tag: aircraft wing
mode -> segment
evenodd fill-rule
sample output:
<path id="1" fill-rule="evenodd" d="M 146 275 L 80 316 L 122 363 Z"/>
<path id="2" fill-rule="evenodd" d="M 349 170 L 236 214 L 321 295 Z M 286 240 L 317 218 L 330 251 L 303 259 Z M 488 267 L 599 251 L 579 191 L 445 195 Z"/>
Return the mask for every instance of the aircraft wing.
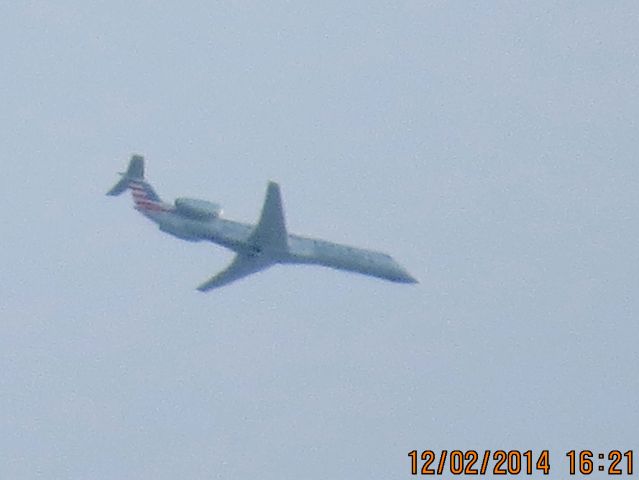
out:
<path id="1" fill-rule="evenodd" d="M 230 265 L 224 270 L 199 286 L 198 290 L 204 292 L 223 286 L 249 275 L 265 269 L 276 263 L 276 257 L 269 254 L 275 251 L 284 252 L 288 251 L 288 234 L 286 229 L 279 185 L 274 182 L 269 182 L 259 221 L 249 236 L 248 243 L 257 249 L 255 254 L 238 253 Z"/>
<path id="2" fill-rule="evenodd" d="M 261 257 L 250 256 L 243 254 L 238 254 L 227 268 L 196 288 L 200 291 L 205 292 L 228 284 L 251 274 L 258 272 L 267 268 L 274 263 Z"/>
<path id="3" fill-rule="evenodd" d="M 250 236 L 249 241 L 254 245 L 273 250 L 288 251 L 288 234 L 286 228 L 280 190 L 279 185 L 274 182 L 269 182 L 265 199 L 259 221 Z"/>

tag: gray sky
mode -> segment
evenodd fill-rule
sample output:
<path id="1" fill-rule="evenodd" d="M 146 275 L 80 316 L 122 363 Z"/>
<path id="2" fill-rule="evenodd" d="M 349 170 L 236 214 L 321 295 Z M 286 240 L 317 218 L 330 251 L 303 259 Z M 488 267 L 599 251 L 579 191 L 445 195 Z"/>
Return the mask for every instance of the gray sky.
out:
<path id="1" fill-rule="evenodd" d="M 638 448 L 638 228 L 639 6 L 635 1 L 515 2 L 371 1 L 85 2 L 3 2 L 0 8 L 0 146 L 3 157 L 0 196 L 4 210 L 0 321 L 0 477 L 19 479 L 202 479 L 377 479 L 410 478 L 408 452 L 414 449 L 552 449 L 551 477 L 567 477 L 566 450 Z M 227 218 L 255 221 L 269 178 L 281 182 L 290 231 L 389 252 L 422 282 L 415 287 L 310 267 L 278 267 L 204 296 L 193 288 L 227 264 L 232 254 L 212 244 L 190 244 L 164 235 L 131 208 L 131 200 L 104 196 L 133 151 L 147 156 L 147 176 L 165 200 L 186 194 L 223 203 Z"/>

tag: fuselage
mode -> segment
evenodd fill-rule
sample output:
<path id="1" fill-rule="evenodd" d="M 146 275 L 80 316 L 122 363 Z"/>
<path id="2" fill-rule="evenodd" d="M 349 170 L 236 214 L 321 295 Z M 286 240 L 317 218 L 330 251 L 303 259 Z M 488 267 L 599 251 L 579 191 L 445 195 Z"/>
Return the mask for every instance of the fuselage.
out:
<path id="1" fill-rule="evenodd" d="M 142 214 L 157 224 L 161 230 L 181 239 L 191 241 L 210 241 L 238 253 L 264 256 L 274 263 L 291 264 L 312 264 L 369 275 L 400 283 L 416 283 L 415 279 L 407 272 L 389 255 L 379 252 L 339 244 L 323 240 L 288 234 L 287 248 L 278 250 L 270 249 L 268 251 L 256 250 L 249 240 L 255 226 L 218 217 L 206 219 L 195 219 L 186 217 L 177 212 L 172 205 L 163 203 L 162 208 L 150 210 L 143 208 L 137 208 Z"/>

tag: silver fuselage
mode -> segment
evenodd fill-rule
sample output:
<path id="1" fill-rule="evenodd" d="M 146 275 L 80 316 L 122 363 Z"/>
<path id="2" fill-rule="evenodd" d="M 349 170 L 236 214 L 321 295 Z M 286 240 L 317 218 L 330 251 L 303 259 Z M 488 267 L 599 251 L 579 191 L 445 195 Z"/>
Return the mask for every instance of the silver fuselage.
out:
<path id="1" fill-rule="evenodd" d="M 417 281 L 391 257 L 383 253 L 339 244 L 323 240 L 304 237 L 292 234 L 288 235 L 287 249 L 258 251 L 250 244 L 249 238 L 255 226 L 218 217 L 204 220 L 188 218 L 175 211 L 172 205 L 164 203 L 165 211 L 148 211 L 137 208 L 142 214 L 157 224 L 161 230 L 179 238 L 190 241 L 210 241 L 234 251 L 239 254 L 262 256 L 274 263 L 293 264 L 307 264 L 320 265 L 336 269 L 350 271 L 381 278 L 400 283 L 413 283 Z"/>

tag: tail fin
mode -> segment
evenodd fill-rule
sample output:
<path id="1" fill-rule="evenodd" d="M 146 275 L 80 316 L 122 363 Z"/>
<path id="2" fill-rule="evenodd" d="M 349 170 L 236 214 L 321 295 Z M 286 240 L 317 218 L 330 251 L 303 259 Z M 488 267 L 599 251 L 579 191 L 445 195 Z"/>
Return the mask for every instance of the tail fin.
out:
<path id="1" fill-rule="evenodd" d="M 144 181 L 144 158 L 139 155 L 133 155 L 131 158 L 126 172 L 122 172 L 119 174 L 123 177 L 107 192 L 107 195 L 116 196 L 126 191 L 132 181 Z"/>
<path id="2" fill-rule="evenodd" d="M 161 205 L 161 200 L 149 183 L 144 180 L 144 158 L 140 155 L 132 155 L 126 172 L 119 173 L 122 177 L 107 193 L 107 195 L 114 196 L 120 195 L 128 189 L 132 189 L 133 198 L 137 208 L 148 210 L 154 210 Z"/>

